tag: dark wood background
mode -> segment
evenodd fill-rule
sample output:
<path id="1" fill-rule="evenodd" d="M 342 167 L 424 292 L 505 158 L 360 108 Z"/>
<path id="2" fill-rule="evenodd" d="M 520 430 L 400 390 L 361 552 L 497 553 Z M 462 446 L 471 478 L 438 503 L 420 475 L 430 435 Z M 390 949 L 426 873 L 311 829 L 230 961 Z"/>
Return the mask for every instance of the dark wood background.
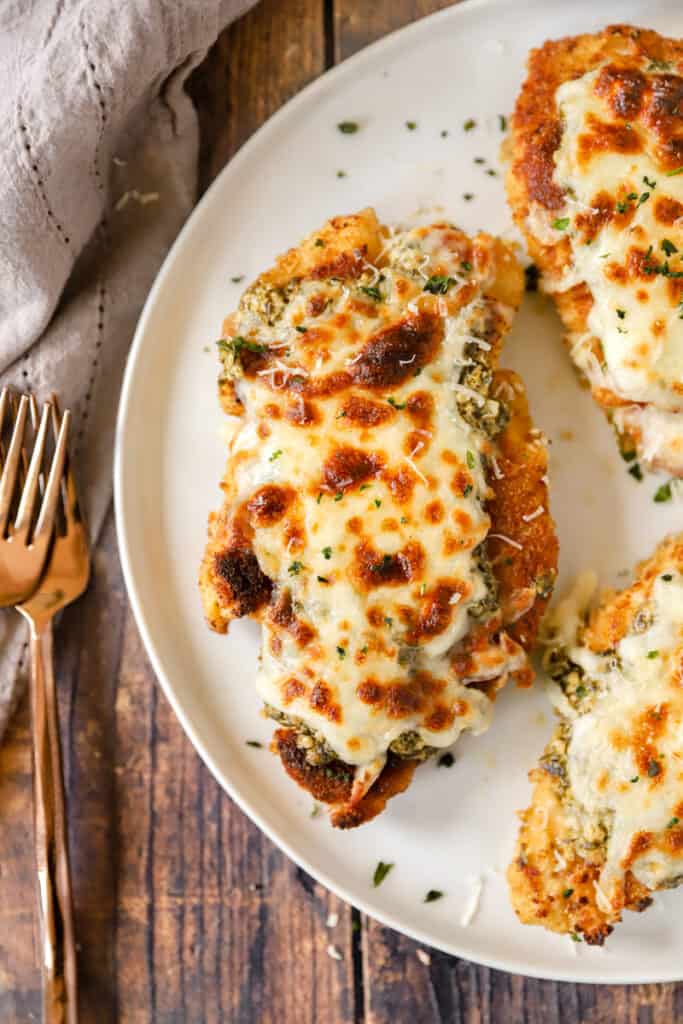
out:
<path id="1" fill-rule="evenodd" d="M 176 1024 L 224 1021 L 236 1024 L 523 1024 L 663 1024 L 683 1019 L 683 985 L 599 987 L 533 981 L 484 968 L 432 951 L 429 965 L 419 961 L 416 943 L 358 914 L 288 861 L 228 799 L 197 757 L 156 684 L 127 603 L 117 552 L 113 518 L 110 514 L 95 561 L 94 579 L 86 598 L 66 613 L 58 629 L 58 674 L 61 696 L 84 1022 Z M 190 88 L 200 113 L 202 133 L 200 172 L 202 190 L 257 127 L 305 84 L 370 41 L 448 4 L 445 0 L 264 0 L 248 15 L 225 32 L 193 78 Z M 34 884 L 28 708 L 24 701 L 0 750 L 0 1023 L 39 1021 L 39 982 L 34 943 Z M 343 959 L 332 960 L 325 950 L 333 942 Z M 334 930 L 324 924 L 331 911 L 340 915 Z"/>

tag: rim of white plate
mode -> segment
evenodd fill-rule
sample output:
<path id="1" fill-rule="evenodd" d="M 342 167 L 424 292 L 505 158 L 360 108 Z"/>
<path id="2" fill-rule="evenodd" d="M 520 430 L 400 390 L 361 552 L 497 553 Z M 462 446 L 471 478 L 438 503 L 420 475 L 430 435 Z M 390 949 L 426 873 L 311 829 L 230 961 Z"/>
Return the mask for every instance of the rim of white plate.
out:
<path id="1" fill-rule="evenodd" d="M 571 969 L 557 968 L 550 973 L 534 969 L 526 960 L 479 955 L 474 960 L 459 943 L 438 942 L 420 929 L 410 927 L 370 901 L 357 898 L 325 871 L 316 868 L 266 823 L 259 812 L 222 771 L 208 751 L 175 689 L 165 668 L 165 659 L 149 625 L 141 597 L 131 553 L 131 530 L 126 518 L 127 493 L 126 466 L 128 411 L 134 397 L 137 365 L 142 353 L 152 312 L 189 240 L 226 173 L 235 171 L 248 160 L 264 139 L 314 94 L 352 74 L 357 66 L 372 62 L 376 56 L 429 31 L 433 22 L 464 19 L 472 10 L 513 6 L 518 0 L 468 0 L 433 13 L 389 33 L 318 76 L 268 118 L 229 160 L 194 207 L 167 254 L 146 300 L 136 328 L 126 364 L 122 385 L 116 426 L 113 476 L 116 531 L 124 580 L 138 630 L 160 686 L 193 746 L 220 786 L 265 835 L 296 864 L 336 895 L 372 918 L 422 944 L 479 965 L 542 980 L 595 984 L 642 984 L 640 977 L 583 974 L 574 961 Z M 676 982 L 683 976 L 664 971 L 658 976 L 648 976 L 647 983 Z M 543 0 L 532 0 L 538 7 Z"/>

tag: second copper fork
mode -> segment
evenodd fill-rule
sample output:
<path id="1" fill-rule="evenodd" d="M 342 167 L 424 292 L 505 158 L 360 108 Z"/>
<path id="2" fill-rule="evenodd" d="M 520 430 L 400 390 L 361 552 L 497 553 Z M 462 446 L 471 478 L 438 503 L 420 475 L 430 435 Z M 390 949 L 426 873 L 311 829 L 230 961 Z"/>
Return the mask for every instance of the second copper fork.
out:
<path id="1" fill-rule="evenodd" d="M 32 596 L 17 607 L 29 624 L 31 656 L 31 716 L 33 740 L 34 812 L 36 858 L 39 889 L 40 940 L 43 974 L 43 1014 L 45 1024 L 77 1024 L 76 950 L 73 923 L 67 829 L 57 703 L 53 666 L 53 618 L 60 610 L 80 596 L 87 586 L 90 564 L 88 540 L 80 512 L 73 475 L 67 461 L 61 488 L 62 508 L 56 522 L 53 543 L 46 569 L 38 588 Z M 52 419 L 55 438 L 59 435 L 59 419 L 54 395 L 52 401 Z"/>

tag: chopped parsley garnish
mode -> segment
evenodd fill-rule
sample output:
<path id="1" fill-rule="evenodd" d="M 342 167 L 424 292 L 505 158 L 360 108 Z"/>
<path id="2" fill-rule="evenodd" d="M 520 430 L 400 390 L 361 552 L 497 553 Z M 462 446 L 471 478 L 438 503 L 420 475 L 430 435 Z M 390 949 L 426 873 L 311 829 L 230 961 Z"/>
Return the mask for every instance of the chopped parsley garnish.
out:
<path id="1" fill-rule="evenodd" d="M 301 562 L 296 560 L 291 563 L 288 569 L 288 573 L 293 576 L 298 575 L 303 567 Z"/>
<path id="2" fill-rule="evenodd" d="M 347 172 L 343 170 L 337 170 L 336 174 L 337 178 L 344 178 L 347 176 Z"/>
<path id="3" fill-rule="evenodd" d="M 380 290 L 375 286 L 360 286 L 360 290 L 369 297 L 376 301 L 381 301 L 382 297 Z"/>
<path id="4" fill-rule="evenodd" d="M 449 134 L 448 130 L 445 130 L 445 129 L 440 132 L 441 137 L 444 138 L 448 136 Z"/>
<path id="5" fill-rule="evenodd" d="M 336 648 L 337 653 L 340 659 L 343 660 L 346 656 L 346 649 L 342 646 L 338 645 Z"/>
<path id="6" fill-rule="evenodd" d="M 466 497 L 472 492 L 473 488 L 472 484 L 467 483 L 469 484 L 466 484 L 463 490 L 463 497 Z"/>
<path id="7" fill-rule="evenodd" d="M 408 130 L 412 131 L 416 130 L 417 126 L 417 122 L 413 121 L 407 121 L 406 120 L 405 125 Z"/>
<path id="8" fill-rule="evenodd" d="M 334 497 L 334 501 L 337 502 L 342 500 L 343 496 L 343 492 L 337 492 Z"/>
<path id="9" fill-rule="evenodd" d="M 659 762 L 653 759 L 648 761 L 647 769 L 647 773 L 650 778 L 657 777 L 661 772 L 661 766 Z"/>
<path id="10" fill-rule="evenodd" d="M 317 577 L 317 581 L 324 584 L 329 584 L 329 578 L 322 576 L 318 575 Z"/>
<path id="11" fill-rule="evenodd" d="M 582 683 L 576 687 L 575 694 L 577 698 L 583 698 L 587 692 L 586 688 Z"/>
<path id="12" fill-rule="evenodd" d="M 368 650 L 368 645 L 366 644 L 360 649 L 360 653 L 364 655 L 367 654 Z"/>
<path id="13" fill-rule="evenodd" d="M 344 134 L 351 134 L 356 133 L 359 129 L 359 124 L 354 121 L 343 121 L 339 123 L 338 122 L 337 127 L 340 132 Z"/>
<path id="14" fill-rule="evenodd" d="M 665 574 L 664 573 L 661 577 L 662 581 L 669 582 L 673 579 L 673 575 L 669 573 Z"/>
<path id="15" fill-rule="evenodd" d="M 486 162 L 484 157 L 475 157 L 474 159 L 474 163 L 479 165 L 483 165 Z"/>
<path id="16" fill-rule="evenodd" d="M 436 901 L 440 899 L 444 896 L 443 892 L 435 889 L 431 889 L 426 893 L 423 903 L 430 903 Z"/>
<path id="17" fill-rule="evenodd" d="M 683 271 L 674 271 L 670 269 L 668 259 L 664 263 L 656 264 L 646 263 L 643 267 L 644 272 L 650 275 L 658 274 L 671 279 L 678 279 L 683 278 Z M 648 259 L 650 255 L 650 249 L 646 255 L 646 259 Z"/>
<path id="18" fill-rule="evenodd" d="M 433 275 L 428 279 L 424 285 L 423 290 L 435 294 L 446 294 L 451 286 L 456 283 L 453 277 L 441 275 Z"/>
<path id="19" fill-rule="evenodd" d="M 497 171 L 493 168 L 489 168 L 485 171 L 487 175 L 492 177 L 497 176 Z"/>
<path id="20" fill-rule="evenodd" d="M 683 174 L 683 166 L 682 166 L 670 171 L 666 172 L 666 176 L 677 176 L 681 174 Z"/>
<path id="21" fill-rule="evenodd" d="M 262 749 L 262 743 L 258 741 L 252 740 L 247 740 L 246 745 L 253 748 Z"/>
<path id="22" fill-rule="evenodd" d="M 423 582 L 420 586 L 419 592 L 420 596 L 424 596 L 426 592 L 427 586 L 427 584 Z"/>
<path id="23" fill-rule="evenodd" d="M 647 191 L 642 193 L 639 197 L 637 205 L 639 206 L 641 205 L 650 198 L 650 192 L 647 192 Z"/>
<path id="24" fill-rule="evenodd" d="M 634 192 L 629 192 L 626 197 L 626 199 L 632 201 L 638 199 L 638 194 Z"/>
<path id="25" fill-rule="evenodd" d="M 569 225 L 570 221 L 570 217 L 566 217 L 562 218 L 555 218 L 552 223 L 552 226 L 555 230 L 562 231 L 566 230 Z"/>
<path id="26" fill-rule="evenodd" d="M 622 309 L 617 309 L 616 312 L 619 319 L 624 319 L 626 315 L 626 311 Z"/>
<path id="27" fill-rule="evenodd" d="M 472 264 L 468 261 L 461 261 L 460 265 L 463 271 L 468 272 L 472 271 Z"/>
<path id="28" fill-rule="evenodd" d="M 310 818 L 314 818 L 318 816 L 320 812 L 320 807 L 318 804 L 314 803 L 310 813 Z"/>
<path id="29" fill-rule="evenodd" d="M 327 546 L 322 549 L 322 553 L 325 559 L 328 560 L 331 558 L 332 554 L 332 548 L 329 546 Z"/>
<path id="30" fill-rule="evenodd" d="M 468 132 L 472 130 L 476 127 L 477 123 L 475 119 L 469 118 L 464 122 L 463 127 L 464 131 Z"/>
<path id="31" fill-rule="evenodd" d="M 666 238 L 661 241 L 661 247 L 668 257 L 678 252 L 678 248 L 668 239 Z"/>
<path id="32" fill-rule="evenodd" d="M 306 326 L 300 325 L 295 325 L 295 330 L 300 333 L 306 333 L 308 329 Z"/>
<path id="33" fill-rule="evenodd" d="M 317 238 L 315 241 L 315 246 L 320 247 L 326 246 L 325 245 L 325 241 L 321 238 Z"/>
<path id="34" fill-rule="evenodd" d="M 455 761 L 454 756 L 451 752 L 446 752 L 438 758 L 437 765 L 439 767 L 451 767 Z"/>
<path id="35" fill-rule="evenodd" d="M 668 823 L 666 827 L 668 829 L 672 828 L 679 824 L 679 818 L 677 817 L 673 817 Z"/>
<path id="36" fill-rule="evenodd" d="M 647 652 L 647 658 L 652 660 L 653 659 L 657 658 L 659 655 L 659 651 L 657 650 L 651 650 Z"/>
<path id="37" fill-rule="evenodd" d="M 628 470 L 628 472 L 633 478 L 639 482 L 643 481 L 643 476 L 641 468 L 638 463 L 634 463 Z"/>
<path id="38" fill-rule="evenodd" d="M 657 503 L 663 503 L 671 500 L 672 496 L 671 481 L 669 481 L 659 487 L 654 496 L 653 500 Z"/>
<path id="39" fill-rule="evenodd" d="M 394 867 L 394 863 L 385 863 L 379 860 L 373 876 L 373 886 L 378 887 L 385 880 L 387 876 Z"/>
<path id="40" fill-rule="evenodd" d="M 343 409 L 341 411 L 336 414 L 335 419 L 339 419 L 344 418 L 347 416 L 347 411 Z"/>
<path id="41" fill-rule="evenodd" d="M 370 488 L 372 484 L 365 483 L 361 485 L 360 484 L 359 491 L 361 491 L 361 492 L 366 490 Z"/>
<path id="42" fill-rule="evenodd" d="M 639 775 L 636 775 L 629 780 L 631 784 L 632 783 L 637 783 L 639 780 Z"/>
<path id="43" fill-rule="evenodd" d="M 644 184 L 653 190 L 656 188 L 656 183 L 655 181 L 651 181 L 646 175 L 644 175 L 642 181 L 643 179 Z"/>
<path id="44" fill-rule="evenodd" d="M 624 214 L 628 208 L 628 204 L 623 201 L 618 201 L 616 204 L 616 209 L 619 214 Z"/>
<path id="45" fill-rule="evenodd" d="M 391 627 L 393 624 L 393 618 L 389 616 L 385 616 L 384 619 L 384 623 L 387 627 Z"/>
<path id="46" fill-rule="evenodd" d="M 382 501 L 379 499 L 374 499 L 374 503 L 376 508 L 380 508 L 382 504 Z"/>
<path id="47" fill-rule="evenodd" d="M 620 449 L 620 454 L 624 461 L 629 462 L 633 461 L 636 457 L 637 453 L 635 449 Z"/>
<path id="48" fill-rule="evenodd" d="M 269 462 L 273 462 L 277 460 L 282 454 L 283 453 L 282 449 L 278 449 L 271 454 L 269 458 Z"/>
<path id="49" fill-rule="evenodd" d="M 244 275 L 237 275 L 232 277 L 231 278 L 231 282 L 236 284 L 241 283 L 244 279 Z"/>
<path id="50" fill-rule="evenodd" d="M 504 133 L 507 129 L 507 119 L 505 115 L 498 115 L 499 125 L 500 130 Z"/>
<path id="51" fill-rule="evenodd" d="M 463 197 L 462 195 L 463 200 L 467 201 L 467 202 L 471 201 L 474 197 L 474 193 L 463 193 Z"/>
<path id="52" fill-rule="evenodd" d="M 474 469 L 476 464 L 474 455 L 471 450 L 467 450 L 466 456 L 466 460 L 467 464 L 470 469 Z"/>
<path id="53" fill-rule="evenodd" d="M 570 935 L 571 940 L 576 943 L 580 943 L 582 941 L 580 936 L 575 932 L 571 932 Z"/>
<path id="54" fill-rule="evenodd" d="M 402 410 L 406 408 L 406 402 L 401 403 L 396 401 L 391 395 L 387 400 L 388 404 L 390 404 L 394 409 L 398 410 Z"/>
<path id="55" fill-rule="evenodd" d="M 652 60 L 648 66 L 646 71 L 671 71 L 671 64 L 666 61 L 656 60 Z"/>
<path id="56" fill-rule="evenodd" d="M 407 524 L 408 522 L 408 518 L 405 516 L 401 516 L 400 519 L 400 523 L 403 524 Z"/>
<path id="57" fill-rule="evenodd" d="M 562 894 L 563 898 L 567 899 L 572 895 L 574 891 L 573 888 L 568 888 L 564 890 Z"/>
<path id="58" fill-rule="evenodd" d="M 224 352 L 231 352 L 234 358 L 238 358 L 244 350 L 257 354 L 261 354 L 267 351 L 267 346 L 257 343 L 238 335 L 232 339 L 221 338 L 217 341 L 217 345 L 220 350 Z"/>
<path id="59" fill-rule="evenodd" d="M 316 503 L 319 504 L 320 504 L 323 496 L 323 492 L 319 492 L 316 498 Z"/>

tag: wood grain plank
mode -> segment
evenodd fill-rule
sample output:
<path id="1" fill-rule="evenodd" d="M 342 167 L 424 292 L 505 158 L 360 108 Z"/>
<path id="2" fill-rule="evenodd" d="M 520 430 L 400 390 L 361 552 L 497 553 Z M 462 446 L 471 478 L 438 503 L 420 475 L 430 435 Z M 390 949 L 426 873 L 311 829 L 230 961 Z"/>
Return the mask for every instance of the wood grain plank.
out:
<path id="1" fill-rule="evenodd" d="M 363 47 L 397 29 L 437 11 L 453 5 L 453 0 L 384 0 L 370 4 L 360 4 L 353 0 L 333 0 L 333 50 L 335 63 L 341 61 Z"/>
<path id="2" fill-rule="evenodd" d="M 58 632 L 58 674 L 71 811 L 70 824 L 84 1022 L 103 1024 L 186 1024 L 228 1021 L 232 1024 L 363 1024 L 448 1022 L 454 1024 L 662 1024 L 683 1019 L 683 986 L 595 987 L 538 982 L 493 971 L 430 950 L 430 963 L 421 963 L 414 942 L 365 918 L 355 933 L 356 914 L 284 858 L 226 797 L 196 756 L 156 684 L 126 602 L 110 516 L 96 560 L 93 583 L 85 599 L 65 615 Z M 371 5 L 349 0 L 265 0 L 224 34 L 190 82 L 202 127 L 201 189 L 260 123 L 327 65 L 407 22 L 448 5 L 447 0 L 377 0 Z M 40 996 L 33 937 L 34 877 L 30 801 L 30 742 L 27 706 L 23 703 L 0 750 L 0 1022 L 14 1024 L 39 1019 Z M 341 962 L 327 956 L 328 943 L 340 950 Z M 334 928 L 325 927 L 330 912 L 339 915 Z"/>
<path id="3" fill-rule="evenodd" d="M 201 136 L 200 165 L 200 191 L 204 190 L 229 159 L 263 122 L 325 68 L 325 53 L 323 0 L 261 0 L 258 6 L 223 32 L 206 59 L 190 78 L 189 89 L 199 112 Z"/>

